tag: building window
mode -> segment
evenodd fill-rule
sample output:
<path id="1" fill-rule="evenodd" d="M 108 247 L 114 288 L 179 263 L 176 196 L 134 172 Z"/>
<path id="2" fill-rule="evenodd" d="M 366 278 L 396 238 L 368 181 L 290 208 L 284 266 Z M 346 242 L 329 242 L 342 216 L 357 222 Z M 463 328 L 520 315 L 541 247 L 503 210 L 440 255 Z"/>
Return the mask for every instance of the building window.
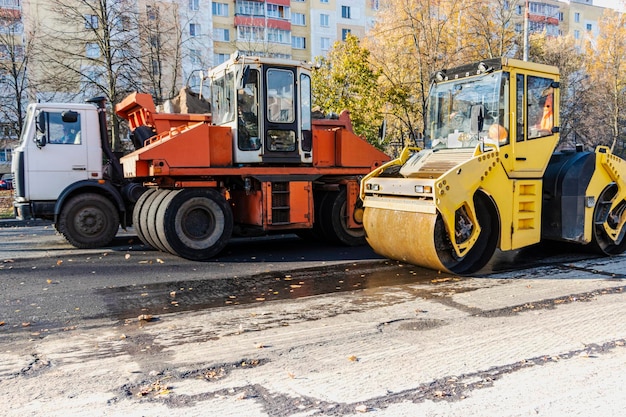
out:
<path id="1" fill-rule="evenodd" d="M 214 56 L 214 65 L 218 65 L 224 62 L 229 59 L 229 54 L 221 53 L 215 53 Z"/>
<path id="2" fill-rule="evenodd" d="M 297 49 L 306 49 L 306 38 L 304 37 L 293 36 L 292 39 L 292 48 Z"/>
<path id="3" fill-rule="evenodd" d="M 192 23 L 190 23 L 189 26 L 189 33 L 191 37 L 193 37 L 200 36 L 201 32 L 201 28 L 200 24 Z"/>
<path id="4" fill-rule="evenodd" d="M 286 44 L 291 44 L 291 35 L 290 31 L 273 28 L 267 28 L 267 42 Z"/>
<path id="5" fill-rule="evenodd" d="M 263 27 L 249 26 L 237 26 L 237 39 L 241 41 L 265 41 L 265 33 Z"/>
<path id="6" fill-rule="evenodd" d="M 348 6 L 343 6 L 341 7 L 342 13 L 342 18 L 349 19 L 350 19 L 350 7 Z"/>
<path id="7" fill-rule="evenodd" d="M 286 6 L 279 5 L 267 3 L 267 16 L 270 17 L 282 19 L 290 19 L 290 8 Z"/>
<path id="8" fill-rule="evenodd" d="M 158 16 L 158 8 L 148 5 L 146 7 L 146 12 L 148 20 L 156 20 Z"/>
<path id="9" fill-rule="evenodd" d="M 329 15 L 327 14 L 320 14 L 320 26 L 323 27 L 329 27 Z"/>
<path id="10" fill-rule="evenodd" d="M 293 13 L 292 18 L 292 22 L 291 22 L 293 25 L 304 26 L 306 25 L 306 15 L 302 13 Z"/>
<path id="11" fill-rule="evenodd" d="M 320 3 L 324 4 L 328 4 L 329 2 L 329 0 L 320 0 Z"/>
<path id="12" fill-rule="evenodd" d="M 558 12 L 558 20 L 560 21 L 564 21 L 564 13 L 562 12 Z"/>
<path id="13" fill-rule="evenodd" d="M 0 162 L 11 162 L 11 156 L 12 150 L 7 148 L 3 149 L 0 149 Z"/>
<path id="14" fill-rule="evenodd" d="M 153 59 L 152 61 L 151 59 L 152 74 L 155 75 L 159 75 L 160 73 L 160 61 L 155 59 Z"/>
<path id="15" fill-rule="evenodd" d="M 523 6 L 519 5 L 516 8 L 516 14 L 518 15 L 522 15 L 523 13 Z"/>
<path id="16" fill-rule="evenodd" d="M 96 15 L 86 15 L 84 16 L 85 22 L 85 29 L 97 29 L 98 27 L 98 16 Z"/>
<path id="17" fill-rule="evenodd" d="M 96 43 L 87 43 L 86 46 L 86 56 L 89 58 L 99 58 L 100 56 L 100 48 L 98 44 Z"/>
<path id="18" fill-rule="evenodd" d="M 379 0 L 370 0 L 370 6 L 372 10 L 379 10 Z"/>
<path id="19" fill-rule="evenodd" d="M 213 32 L 214 41 L 219 41 L 226 42 L 230 41 L 230 33 L 229 29 L 223 28 L 215 28 L 214 27 Z"/>
<path id="20" fill-rule="evenodd" d="M 586 29 L 587 31 L 591 31 L 592 29 L 592 24 L 586 24 Z"/>
<path id="21" fill-rule="evenodd" d="M 577 23 L 581 22 L 580 21 L 580 13 L 576 12 L 574 15 L 574 21 Z"/>
<path id="22" fill-rule="evenodd" d="M 352 32 L 351 31 L 350 29 L 342 29 L 342 41 L 345 41 L 347 37 L 348 34 Z"/>
<path id="23" fill-rule="evenodd" d="M 199 50 L 191 49 L 189 51 L 190 62 L 194 65 L 200 65 L 201 63 L 201 53 Z"/>
<path id="24" fill-rule="evenodd" d="M 580 31 L 578 30 L 574 30 L 574 37 L 576 40 L 580 39 Z"/>
<path id="25" fill-rule="evenodd" d="M 330 49 L 330 38 L 322 37 L 321 40 L 321 49 L 322 51 L 326 51 Z"/>
<path id="26" fill-rule="evenodd" d="M 189 0 L 189 10 L 196 11 L 200 10 L 199 9 L 199 0 Z"/>
<path id="27" fill-rule="evenodd" d="M 228 4 L 224 3 L 220 3 L 214 2 L 212 4 L 212 14 L 215 16 L 228 16 Z"/>
<path id="28" fill-rule="evenodd" d="M 241 15 L 258 16 L 265 16 L 265 8 L 264 3 L 256 1 L 250 1 L 245 0 L 241 1 L 236 1 L 236 13 Z"/>
<path id="29" fill-rule="evenodd" d="M 291 1 L 298 2 L 304 2 L 307 0 L 293 0 Z"/>

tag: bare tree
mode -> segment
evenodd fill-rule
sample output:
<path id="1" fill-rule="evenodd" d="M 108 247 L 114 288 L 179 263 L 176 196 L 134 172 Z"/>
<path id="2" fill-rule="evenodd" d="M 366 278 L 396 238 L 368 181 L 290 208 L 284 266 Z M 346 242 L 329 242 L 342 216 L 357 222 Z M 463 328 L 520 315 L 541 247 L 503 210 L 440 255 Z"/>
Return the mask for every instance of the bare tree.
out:
<path id="1" fill-rule="evenodd" d="M 0 14 L 0 122 L 3 127 L 1 134 L 2 140 L 9 141 L 18 137 L 22 132 L 25 114 L 25 108 L 28 100 L 27 95 L 28 79 L 26 71 L 29 60 L 34 34 L 24 37 L 24 27 L 19 10 L 15 9 L 1 8 Z"/>
<path id="2" fill-rule="evenodd" d="M 52 94 L 59 92 L 65 93 L 66 98 L 77 100 L 93 96 L 104 96 L 112 107 L 131 91 L 137 90 L 142 83 L 138 64 L 140 53 L 137 37 L 136 17 L 137 15 L 136 2 L 128 0 L 51 0 L 46 3 L 47 15 L 40 17 L 42 35 L 47 40 L 38 51 L 38 70 L 37 74 L 40 87 L 39 94 L 46 90 Z M 121 150 L 119 130 L 119 122 L 116 117 L 109 117 L 113 149 L 117 151 Z"/>
<path id="3" fill-rule="evenodd" d="M 137 23 L 140 39 L 144 52 L 139 60 L 139 64 L 145 80 L 142 90 L 151 93 L 157 105 L 175 96 L 178 89 L 181 69 L 182 49 L 183 40 L 182 33 L 182 26 L 176 2 L 152 1 L 145 3 L 145 10 L 139 10 Z"/>

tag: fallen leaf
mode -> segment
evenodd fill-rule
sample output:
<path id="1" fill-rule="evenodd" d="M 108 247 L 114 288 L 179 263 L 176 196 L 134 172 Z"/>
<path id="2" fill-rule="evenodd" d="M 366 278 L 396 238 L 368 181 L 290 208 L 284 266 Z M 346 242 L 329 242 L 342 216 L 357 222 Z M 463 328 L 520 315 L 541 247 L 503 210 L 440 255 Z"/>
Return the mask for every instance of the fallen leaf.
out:
<path id="1" fill-rule="evenodd" d="M 289 378 L 292 379 L 296 378 L 295 377 L 295 374 L 294 374 L 290 372 L 287 373 Z"/>
<path id="2" fill-rule="evenodd" d="M 170 294 L 171 297 L 175 297 L 176 295 L 176 291 L 171 291 Z"/>
<path id="3" fill-rule="evenodd" d="M 57 266 L 60 266 L 63 262 L 63 260 L 57 260 L 56 262 Z"/>
<path id="4" fill-rule="evenodd" d="M 22 327 L 27 327 L 31 326 L 31 323 L 29 322 L 22 322 Z"/>
<path id="5" fill-rule="evenodd" d="M 358 357 L 357 357 L 353 355 L 352 355 L 348 357 L 348 360 L 353 361 L 353 362 L 358 361 Z"/>
<path id="6" fill-rule="evenodd" d="M 156 260 L 157 263 L 163 264 L 164 262 L 162 259 L 158 258 Z"/>
<path id="7" fill-rule="evenodd" d="M 139 315 L 138 318 L 139 321 L 144 321 L 148 322 L 153 320 L 154 318 L 152 315 L 148 314 L 141 314 L 143 315 Z"/>
<path id="8" fill-rule="evenodd" d="M 0 326 L 4 326 L 6 324 L 5 321 L 0 321 Z"/>
<path id="9" fill-rule="evenodd" d="M 360 406 L 356 406 L 355 409 L 356 412 L 365 413 L 368 411 L 368 407 L 365 405 L 358 405 Z"/>
<path id="10" fill-rule="evenodd" d="M 127 253 L 128 254 L 124 254 L 126 255 L 124 256 L 126 260 L 130 259 L 131 255 Z"/>

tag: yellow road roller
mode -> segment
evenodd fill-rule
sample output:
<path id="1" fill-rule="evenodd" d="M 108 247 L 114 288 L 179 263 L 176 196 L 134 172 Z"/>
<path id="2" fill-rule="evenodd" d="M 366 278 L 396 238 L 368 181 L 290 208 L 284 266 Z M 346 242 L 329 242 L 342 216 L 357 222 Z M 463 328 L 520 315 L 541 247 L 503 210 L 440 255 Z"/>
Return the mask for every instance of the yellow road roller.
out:
<path id="1" fill-rule="evenodd" d="M 367 241 L 376 252 L 389 258 L 433 269 L 464 275 L 473 273 L 484 267 L 498 248 L 503 251 L 518 249 L 546 240 L 579 243 L 607 255 L 621 254 L 626 248 L 625 230 L 626 216 L 626 162 L 602 145 L 589 152 L 578 146 L 574 149 L 554 152 L 559 140 L 559 73 L 556 67 L 506 58 L 498 58 L 435 72 L 428 99 L 423 149 L 406 147 L 400 156 L 376 169 L 362 180 L 360 192 L 364 207 L 363 222 Z"/>

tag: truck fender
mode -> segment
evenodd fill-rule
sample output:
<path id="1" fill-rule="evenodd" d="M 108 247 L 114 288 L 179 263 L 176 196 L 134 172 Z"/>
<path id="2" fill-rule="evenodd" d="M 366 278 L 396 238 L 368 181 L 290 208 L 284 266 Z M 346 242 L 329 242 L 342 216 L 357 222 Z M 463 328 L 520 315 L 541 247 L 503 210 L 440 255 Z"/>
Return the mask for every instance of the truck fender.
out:
<path id="1" fill-rule="evenodd" d="M 127 227 L 125 217 L 126 207 L 119 190 L 108 182 L 102 182 L 90 180 L 83 180 L 73 183 L 64 189 L 59 196 L 56 202 L 54 210 L 54 222 L 57 223 L 60 212 L 66 200 L 72 196 L 86 192 L 94 192 L 105 196 L 111 200 L 118 209 L 120 214 L 120 220 L 123 228 Z"/>

